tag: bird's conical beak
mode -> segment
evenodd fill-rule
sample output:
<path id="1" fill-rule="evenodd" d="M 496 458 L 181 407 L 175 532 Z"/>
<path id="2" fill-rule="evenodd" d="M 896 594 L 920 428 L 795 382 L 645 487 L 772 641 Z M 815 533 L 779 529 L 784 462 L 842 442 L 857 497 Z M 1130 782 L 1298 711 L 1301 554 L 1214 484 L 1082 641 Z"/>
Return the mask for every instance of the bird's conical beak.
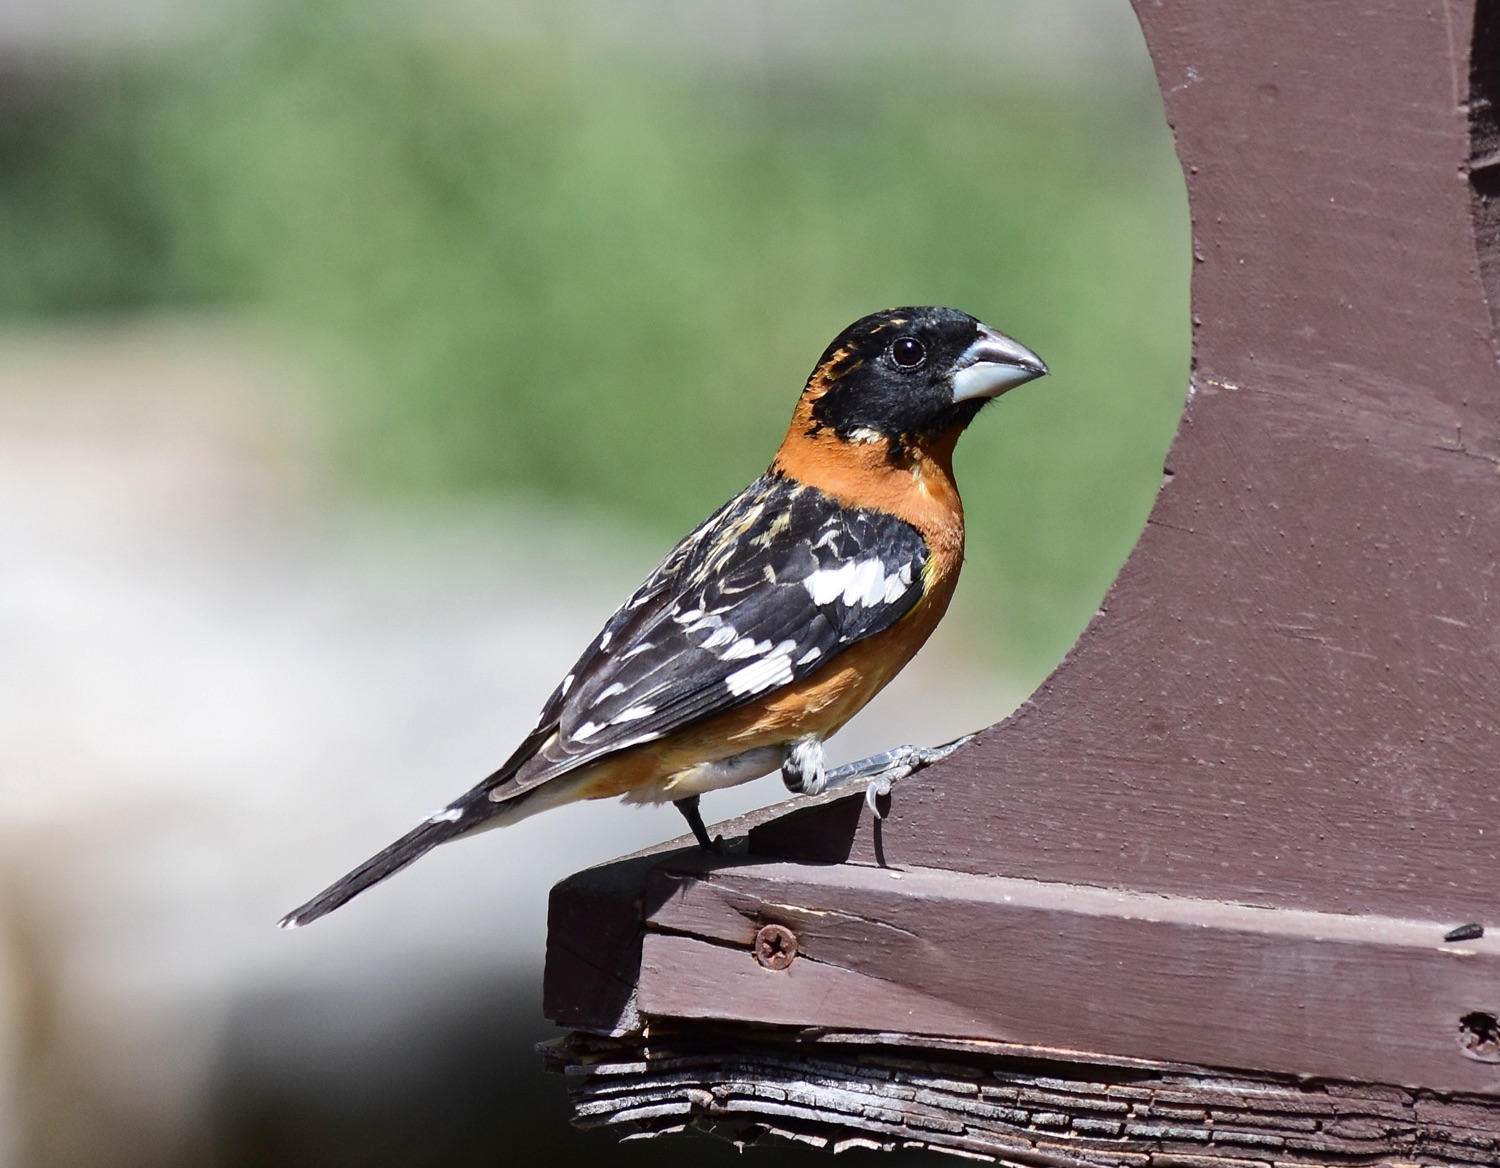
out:
<path id="1" fill-rule="evenodd" d="M 1017 386 L 1046 375 L 1049 371 L 1045 363 L 1034 353 L 1013 339 L 987 326 L 980 325 L 978 337 L 961 356 L 952 379 L 954 402 L 996 397 Z"/>

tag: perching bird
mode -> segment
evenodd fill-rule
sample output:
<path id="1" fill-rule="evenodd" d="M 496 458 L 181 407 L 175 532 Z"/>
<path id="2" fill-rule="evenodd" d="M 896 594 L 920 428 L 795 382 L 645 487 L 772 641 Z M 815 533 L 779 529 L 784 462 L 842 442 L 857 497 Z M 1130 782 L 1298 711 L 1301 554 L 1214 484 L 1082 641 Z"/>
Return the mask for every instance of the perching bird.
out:
<path id="1" fill-rule="evenodd" d="M 305 925 L 409 864 L 438 843 L 573 801 L 618 796 L 633 802 L 675 802 L 703 847 L 713 849 L 698 809 L 699 795 L 779 770 L 791 792 L 811 794 L 867 774 L 905 774 L 943 753 L 906 748 L 826 773 L 822 745 L 903 668 L 929 636 L 949 605 L 963 559 L 965 521 L 951 466 L 956 439 L 988 401 L 1049 371 L 1031 350 L 964 313 L 949 308 L 905 307 L 868 315 L 838 335 L 819 360 L 801 394 L 789 430 L 769 469 L 680 542 L 606 624 L 546 702 L 536 726 L 499 770 L 287 917 L 281 927 Z"/>

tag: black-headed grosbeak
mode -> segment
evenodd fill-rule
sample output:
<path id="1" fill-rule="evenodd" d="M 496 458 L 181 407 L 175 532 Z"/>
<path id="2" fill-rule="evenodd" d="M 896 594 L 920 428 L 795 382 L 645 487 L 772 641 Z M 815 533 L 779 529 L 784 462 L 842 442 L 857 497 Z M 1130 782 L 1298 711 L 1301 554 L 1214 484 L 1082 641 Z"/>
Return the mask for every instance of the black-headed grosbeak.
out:
<path id="1" fill-rule="evenodd" d="M 578 800 L 622 796 L 630 802 L 675 802 L 703 847 L 712 848 L 697 806 L 701 793 L 752 780 L 779 768 L 793 793 L 815 793 L 861 769 L 825 772 L 822 743 L 860 710 L 918 652 L 948 607 L 963 559 L 965 520 L 951 465 L 956 439 L 989 400 L 1048 371 L 1031 350 L 964 313 L 949 308 L 909 307 L 878 312 L 851 325 L 824 351 L 802 393 L 786 436 L 769 469 L 680 542 L 608 622 L 548 699 L 535 728 L 496 772 L 283 920 L 291 928 L 318 918 L 446 840 Z M 922 763 L 925 754 L 905 748 L 875 762 Z"/>

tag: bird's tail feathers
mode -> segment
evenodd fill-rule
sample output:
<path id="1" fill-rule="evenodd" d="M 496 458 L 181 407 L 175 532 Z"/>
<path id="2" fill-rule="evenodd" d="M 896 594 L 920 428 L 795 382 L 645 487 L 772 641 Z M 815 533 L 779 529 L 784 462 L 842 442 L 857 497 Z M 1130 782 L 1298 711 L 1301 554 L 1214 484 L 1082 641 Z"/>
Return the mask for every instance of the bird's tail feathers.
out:
<path id="1" fill-rule="evenodd" d="M 547 725 L 538 725 L 498 770 L 475 787 L 297 909 L 280 919 L 279 928 L 296 929 L 329 913 L 373 885 L 400 871 L 437 845 L 478 828 L 500 826 L 533 812 L 530 790 L 504 795 L 504 786 L 531 757 L 553 729 Z"/>
<path id="2" fill-rule="evenodd" d="M 470 793 L 434 815 L 282 919 L 279 928 L 295 929 L 326 915 L 366 889 L 398 872 L 436 846 L 477 827 L 494 817 L 495 805 L 477 791 Z"/>

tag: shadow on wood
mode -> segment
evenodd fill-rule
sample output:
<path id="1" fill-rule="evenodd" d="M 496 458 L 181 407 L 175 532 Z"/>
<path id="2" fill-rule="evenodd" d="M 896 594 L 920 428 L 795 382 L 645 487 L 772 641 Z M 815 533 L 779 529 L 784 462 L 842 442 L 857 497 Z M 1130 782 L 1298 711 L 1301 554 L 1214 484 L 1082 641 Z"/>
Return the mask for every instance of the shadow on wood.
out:
<path id="1" fill-rule="evenodd" d="M 574 1075 L 580 1118 L 657 1130 L 697 1120 L 842 1144 L 926 1144 L 1029 1163 L 1411 1158 L 1496 1162 L 1500 1114 L 1500 940 L 1443 938 L 1462 922 L 1500 923 L 1500 618 L 1500 370 L 1500 2 L 1205 5 L 1137 0 L 1188 184 L 1194 220 L 1194 363 L 1188 404 L 1149 525 L 1090 628 L 1034 699 L 959 755 L 898 787 L 890 819 L 872 826 L 855 796 L 795 806 L 740 824 L 744 849 L 719 861 L 667 850 L 580 875 L 553 892 L 547 1013 L 581 1032 L 552 1055 Z M 781 970 L 756 962 L 756 935 L 771 924 L 791 932 L 796 956 Z"/>

